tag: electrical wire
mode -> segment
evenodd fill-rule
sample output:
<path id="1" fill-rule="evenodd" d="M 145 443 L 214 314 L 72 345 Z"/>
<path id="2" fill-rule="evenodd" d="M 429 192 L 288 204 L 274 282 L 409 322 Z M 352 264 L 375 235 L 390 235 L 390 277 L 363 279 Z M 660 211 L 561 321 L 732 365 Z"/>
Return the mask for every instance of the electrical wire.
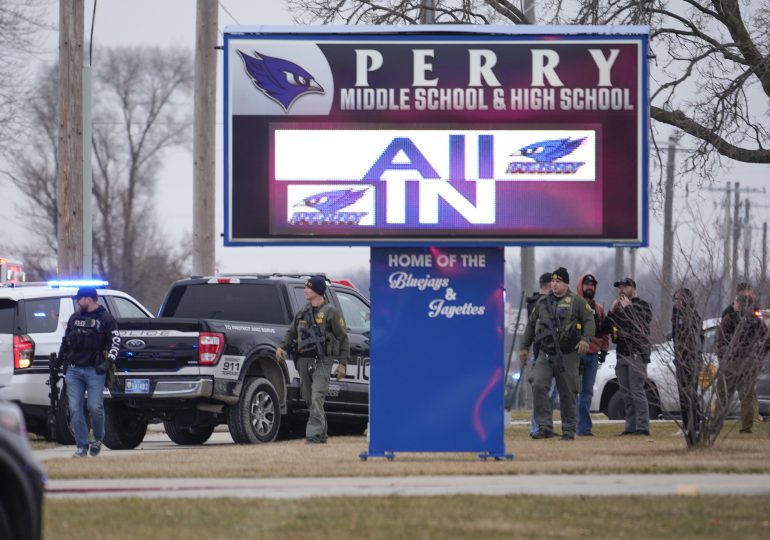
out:
<path id="1" fill-rule="evenodd" d="M 91 26 L 89 44 L 89 67 L 92 66 L 92 57 L 93 39 L 95 20 L 95 16 L 97 4 L 97 0 L 94 0 L 92 15 L 92 19 Z"/>

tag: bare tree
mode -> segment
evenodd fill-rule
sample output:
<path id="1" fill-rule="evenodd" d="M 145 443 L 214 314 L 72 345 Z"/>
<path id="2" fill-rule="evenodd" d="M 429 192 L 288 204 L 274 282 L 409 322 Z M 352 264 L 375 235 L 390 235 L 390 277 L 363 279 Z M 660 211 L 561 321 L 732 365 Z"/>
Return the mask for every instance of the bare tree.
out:
<path id="1" fill-rule="evenodd" d="M 0 148 L 5 148 L 14 141 L 14 136 L 17 130 L 21 105 L 26 98 L 27 90 L 24 68 L 32 55 L 31 51 L 35 50 L 40 34 L 38 30 L 45 25 L 39 21 L 44 20 L 43 14 L 44 10 L 41 0 L 6 0 L 0 3 L 0 143 Z"/>
<path id="2" fill-rule="evenodd" d="M 94 221 L 94 250 L 97 268 L 102 272 L 109 273 L 115 284 L 127 290 L 137 290 L 140 286 L 137 255 L 149 252 L 158 240 L 153 232 L 154 191 L 163 151 L 172 146 L 190 143 L 190 124 L 189 101 L 192 85 L 192 57 L 189 51 L 139 47 L 109 49 L 96 66 L 96 78 L 93 139 L 95 212 Z"/>
<path id="3" fill-rule="evenodd" d="M 94 263 L 97 273 L 110 281 L 112 286 L 132 293 L 152 308 L 156 308 L 161 294 L 169 282 L 180 277 L 189 261 L 189 241 L 183 242 L 183 248 L 174 248 L 164 236 L 155 214 L 154 194 L 164 150 L 176 145 L 190 145 L 189 105 L 192 82 L 192 56 L 189 51 L 152 48 L 120 48 L 106 50 L 104 59 L 96 65 L 94 82 L 96 99 L 93 112 L 94 200 Z M 21 191 L 28 202 L 19 213 L 35 240 L 16 247 L 33 276 L 46 277 L 54 273 L 56 257 L 56 161 L 57 155 L 56 66 L 49 66 L 40 73 L 35 90 L 29 98 L 27 112 L 30 124 L 36 127 L 24 135 L 23 143 L 14 150 L 7 170 L 3 172 Z"/>

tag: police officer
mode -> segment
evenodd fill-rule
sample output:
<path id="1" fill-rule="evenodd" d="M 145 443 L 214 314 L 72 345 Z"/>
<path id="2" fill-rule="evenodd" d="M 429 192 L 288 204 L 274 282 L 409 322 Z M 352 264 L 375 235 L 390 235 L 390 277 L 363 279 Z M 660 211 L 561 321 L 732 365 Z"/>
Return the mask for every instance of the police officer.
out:
<path id="1" fill-rule="evenodd" d="M 326 279 L 320 276 L 313 276 L 305 282 L 304 294 L 308 304 L 296 314 L 282 341 L 276 350 L 276 357 L 279 362 L 285 361 L 288 350 L 294 352 L 300 377 L 302 399 L 309 405 L 309 417 L 306 427 L 306 443 L 327 443 L 327 423 L 324 408 L 325 397 L 328 392 L 332 366 L 335 358 L 339 361 L 336 375 L 339 380 L 345 377 L 349 355 L 349 343 L 344 320 L 340 313 L 324 299 L 326 288 Z"/>
<path id="2" fill-rule="evenodd" d="M 70 317 L 58 355 L 56 369 L 64 366 L 66 376 L 67 396 L 70 413 L 70 424 L 75 436 L 77 447 L 73 457 L 97 456 L 100 452 L 105 431 L 103 396 L 102 392 L 106 377 L 117 357 L 121 341 L 116 321 L 104 307 L 98 304 L 98 294 L 94 287 L 80 287 L 75 297 L 79 310 Z M 88 395 L 87 403 L 94 439 L 90 443 L 85 414 L 86 390 Z"/>
<path id="3" fill-rule="evenodd" d="M 548 394 L 552 378 L 556 380 L 561 406 L 562 428 L 562 440 L 574 440 L 576 428 L 576 398 L 580 387 L 579 368 L 579 357 L 586 354 L 595 331 L 594 313 L 589 304 L 582 298 L 569 290 L 569 273 L 561 266 L 551 275 L 551 293 L 539 299 L 530 314 L 519 352 L 521 362 L 526 362 L 529 356 L 528 349 L 534 342 L 539 344 L 539 355 L 534 364 L 532 385 L 534 401 L 534 410 L 539 429 L 531 437 L 535 439 L 554 438 L 552 410 Z"/>

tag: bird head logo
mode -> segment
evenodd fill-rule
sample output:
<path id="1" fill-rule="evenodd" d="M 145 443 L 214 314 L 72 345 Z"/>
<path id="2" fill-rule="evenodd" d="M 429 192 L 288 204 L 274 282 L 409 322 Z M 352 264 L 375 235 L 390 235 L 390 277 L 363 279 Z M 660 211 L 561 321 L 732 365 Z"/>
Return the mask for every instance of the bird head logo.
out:
<path id="1" fill-rule="evenodd" d="M 579 139 L 570 139 L 570 138 L 550 140 L 537 142 L 521 148 L 517 153 L 510 154 L 512 156 L 522 156 L 530 158 L 534 160 L 538 163 L 546 164 L 551 163 L 574 152 L 587 138 L 584 137 Z"/>
<path id="2" fill-rule="evenodd" d="M 239 50 L 238 53 L 243 61 L 245 69 L 255 86 L 269 98 L 277 103 L 287 112 L 294 102 L 301 97 L 310 94 L 324 94 L 324 89 L 317 83 L 312 75 L 300 66 L 288 60 L 269 56 L 256 52 L 251 56 Z"/>
<path id="3" fill-rule="evenodd" d="M 312 195 L 299 202 L 294 206 L 301 206 L 313 208 L 317 210 L 322 214 L 327 216 L 338 213 L 341 210 L 353 204 L 361 198 L 367 189 L 343 189 L 339 190 L 328 191 Z"/>

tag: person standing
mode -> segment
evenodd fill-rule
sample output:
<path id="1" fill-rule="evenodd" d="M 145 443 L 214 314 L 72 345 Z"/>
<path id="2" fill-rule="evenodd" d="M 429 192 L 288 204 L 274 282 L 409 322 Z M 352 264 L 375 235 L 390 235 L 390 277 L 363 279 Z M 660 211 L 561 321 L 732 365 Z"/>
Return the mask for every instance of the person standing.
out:
<path id="1" fill-rule="evenodd" d="M 527 306 L 527 311 L 528 317 L 539 299 L 551 293 L 551 272 L 542 273 L 539 279 L 539 291 L 534 292 L 532 296 L 526 298 Z M 550 386 L 550 401 L 552 410 L 555 407 L 557 395 L 558 395 L 555 380 L 552 380 Z M 531 415 L 530 428 L 530 436 L 534 435 L 539 430 L 539 426 L 535 417 L 535 411 L 533 406 Z M 533 355 L 533 367 L 539 353 L 539 345 L 537 342 L 532 345 Z M 530 377 L 529 382 L 532 383 L 532 378 Z M 522 366 L 526 365 L 526 361 Z"/>
<path id="2" fill-rule="evenodd" d="M 58 355 L 56 369 L 64 367 L 71 428 L 74 433 L 77 448 L 72 457 L 79 458 L 99 455 L 105 432 L 103 393 L 106 377 L 117 358 L 120 347 L 121 339 L 115 319 L 104 307 L 98 304 L 98 293 L 94 287 L 80 287 L 75 297 L 79 310 L 70 317 Z M 89 442 L 89 434 L 85 416 L 86 392 L 88 396 L 87 403 L 94 439 Z"/>
<path id="3" fill-rule="evenodd" d="M 717 330 L 716 350 L 720 362 L 717 391 L 719 410 L 717 417 L 723 418 L 732 394 L 737 390 L 741 407 L 741 422 L 740 433 L 750 434 L 755 420 L 756 385 L 762 358 L 770 346 L 770 339 L 767 328 L 759 317 L 755 314 L 756 309 L 754 297 L 750 295 L 738 295 L 734 300 L 732 312 L 728 312 L 723 318 Z"/>
<path id="4" fill-rule="evenodd" d="M 587 354 L 580 357 L 581 386 L 577 403 L 577 436 L 593 436 L 590 409 L 593 396 L 593 391 L 599 363 L 604 361 L 609 347 L 609 338 L 606 334 L 602 335 L 598 332 L 592 339 Z M 596 277 L 591 273 L 587 273 L 579 277 L 576 287 L 577 294 L 586 300 L 593 310 L 595 327 L 600 330 L 605 315 L 603 305 L 595 301 L 596 288 L 598 284 Z"/>
<path id="5" fill-rule="evenodd" d="M 562 440 L 574 440 L 576 428 L 576 398 L 579 387 L 579 356 L 586 354 L 595 331 L 593 311 L 586 301 L 569 290 L 569 273 L 561 266 L 551 275 L 551 294 L 539 299 L 530 315 L 519 352 L 520 360 L 526 362 L 529 355 L 529 347 L 536 341 L 539 345 L 539 354 L 533 366 L 533 390 L 535 415 L 539 428 L 532 436 L 535 440 L 555 437 L 553 429 L 552 409 L 548 395 L 552 378 L 556 380 L 561 406 L 562 428 Z"/>
<path id="6" fill-rule="evenodd" d="M 313 276 L 306 281 L 304 291 L 307 305 L 296 314 L 283 339 L 276 350 L 276 359 L 280 362 L 284 362 L 287 356 L 287 350 L 291 350 L 297 360 L 297 366 L 300 376 L 301 394 L 309 409 L 309 417 L 306 427 L 306 443 L 326 443 L 328 438 L 327 422 L 324 407 L 325 398 L 328 392 L 332 367 L 336 358 L 338 362 L 336 377 L 341 380 L 345 377 L 350 354 L 348 337 L 344 320 L 338 311 L 325 300 L 326 280 L 321 276 Z"/>
<path id="7" fill-rule="evenodd" d="M 650 326 L 652 318 L 651 304 L 637 297 L 636 282 L 629 276 L 613 283 L 619 292 L 601 327 L 600 334 L 609 333 L 617 346 L 617 360 L 615 370 L 622 398 L 625 404 L 625 428 L 621 435 L 650 435 L 649 406 L 645 388 L 645 382 L 647 378 L 647 365 L 650 360 L 651 345 L 650 340 Z"/>
<path id="8" fill-rule="evenodd" d="M 673 294 L 672 329 L 672 334 L 676 375 L 682 422 L 682 431 L 689 446 L 694 445 L 698 439 L 702 421 L 701 402 L 698 393 L 698 380 L 703 364 L 702 349 L 703 343 L 702 319 L 697 311 L 694 296 L 691 290 L 687 288 L 681 288 Z"/>

